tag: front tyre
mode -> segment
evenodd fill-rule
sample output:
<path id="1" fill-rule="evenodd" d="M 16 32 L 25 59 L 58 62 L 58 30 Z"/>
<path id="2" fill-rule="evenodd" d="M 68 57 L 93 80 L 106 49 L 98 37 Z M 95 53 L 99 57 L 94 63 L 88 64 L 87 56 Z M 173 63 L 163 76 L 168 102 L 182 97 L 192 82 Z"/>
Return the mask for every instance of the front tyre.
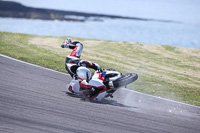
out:
<path id="1" fill-rule="evenodd" d="M 125 86 L 137 80 L 138 79 L 138 75 L 135 73 L 130 73 L 126 74 L 122 75 L 123 76 L 118 79 L 114 81 L 113 82 L 114 88 L 117 88 Z"/>

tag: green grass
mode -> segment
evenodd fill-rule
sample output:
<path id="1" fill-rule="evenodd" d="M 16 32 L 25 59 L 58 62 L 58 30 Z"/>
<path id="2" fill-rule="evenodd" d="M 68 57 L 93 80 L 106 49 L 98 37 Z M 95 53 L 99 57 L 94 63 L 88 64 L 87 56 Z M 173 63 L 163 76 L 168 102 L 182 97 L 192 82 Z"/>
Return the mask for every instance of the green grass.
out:
<path id="1" fill-rule="evenodd" d="M 90 39 L 78 38 L 71 37 L 72 40 L 77 40 L 83 43 L 84 47 L 81 58 L 87 60 L 97 63 L 103 68 L 112 68 L 117 70 L 123 73 L 137 73 L 139 76 L 138 80 L 132 84 L 127 87 L 131 89 L 149 94 L 183 102 L 191 104 L 200 106 L 200 49 L 189 49 L 172 46 L 162 45 L 164 46 L 156 45 L 146 45 L 138 43 L 130 42 L 120 42 L 100 40 L 94 40 Z M 13 33 L 4 32 L 0 32 L 0 53 L 21 60 L 59 71 L 66 72 L 64 64 L 65 58 L 71 51 L 70 49 L 62 49 L 60 46 L 62 42 L 67 38 L 65 37 L 41 36 Z"/>

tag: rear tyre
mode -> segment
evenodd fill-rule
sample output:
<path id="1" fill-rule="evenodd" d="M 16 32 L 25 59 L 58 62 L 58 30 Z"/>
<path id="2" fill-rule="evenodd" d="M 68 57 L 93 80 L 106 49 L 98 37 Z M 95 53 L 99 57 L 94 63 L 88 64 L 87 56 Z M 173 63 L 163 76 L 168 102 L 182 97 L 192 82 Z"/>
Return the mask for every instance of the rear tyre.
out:
<path id="1" fill-rule="evenodd" d="M 137 80 L 138 79 L 138 75 L 135 73 L 130 73 L 122 75 L 122 77 L 114 81 L 113 82 L 114 87 L 117 88 L 125 86 Z"/>

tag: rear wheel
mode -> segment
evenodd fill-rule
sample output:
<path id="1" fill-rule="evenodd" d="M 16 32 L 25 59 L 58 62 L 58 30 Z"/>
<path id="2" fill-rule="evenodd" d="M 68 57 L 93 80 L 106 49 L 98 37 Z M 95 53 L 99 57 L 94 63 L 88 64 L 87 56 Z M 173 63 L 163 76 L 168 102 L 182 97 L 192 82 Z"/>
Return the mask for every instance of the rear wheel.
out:
<path id="1" fill-rule="evenodd" d="M 125 86 L 133 82 L 138 79 L 138 75 L 134 73 L 130 73 L 126 74 L 122 75 L 123 76 L 118 79 L 114 81 L 113 82 L 114 87 L 117 88 Z"/>

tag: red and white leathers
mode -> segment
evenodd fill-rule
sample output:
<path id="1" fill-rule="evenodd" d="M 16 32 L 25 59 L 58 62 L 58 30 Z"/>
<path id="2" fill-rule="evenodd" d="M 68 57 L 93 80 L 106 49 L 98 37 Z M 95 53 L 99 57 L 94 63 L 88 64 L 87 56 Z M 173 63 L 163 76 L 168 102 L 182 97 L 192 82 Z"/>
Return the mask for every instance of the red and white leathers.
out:
<path id="1" fill-rule="evenodd" d="M 84 98 L 89 98 L 89 100 L 94 100 L 101 101 L 103 98 L 108 97 L 113 97 L 112 95 L 115 90 L 113 89 L 115 89 L 111 80 L 110 82 L 107 76 L 106 78 L 106 71 L 101 72 L 95 71 L 97 72 L 94 72 L 92 77 L 90 81 L 88 82 L 84 79 L 72 80 L 67 86 L 67 88 L 68 92 L 78 94 L 83 94 L 83 96 L 87 96 Z"/>
<path id="2" fill-rule="evenodd" d="M 83 89 L 90 89 L 89 101 L 90 100 L 94 100 L 97 96 L 101 95 L 101 93 L 104 95 L 103 98 L 106 94 L 106 89 L 107 91 L 106 87 L 103 82 L 104 80 L 104 79 L 99 72 L 94 72 L 94 74 L 92 78 L 88 84 L 84 79 L 81 83 L 80 81 L 80 88 Z"/>
<path id="3" fill-rule="evenodd" d="M 76 71 L 78 67 L 83 66 L 95 69 L 95 70 L 99 70 L 101 69 L 99 65 L 95 63 L 90 62 L 90 61 L 81 60 L 80 58 L 83 47 L 83 46 L 80 42 L 76 41 L 72 42 L 71 41 L 70 39 L 66 40 L 61 46 L 63 48 L 69 48 L 74 50 L 66 57 L 65 63 L 65 67 L 68 72 L 71 76 L 72 78 L 76 73 Z"/>

